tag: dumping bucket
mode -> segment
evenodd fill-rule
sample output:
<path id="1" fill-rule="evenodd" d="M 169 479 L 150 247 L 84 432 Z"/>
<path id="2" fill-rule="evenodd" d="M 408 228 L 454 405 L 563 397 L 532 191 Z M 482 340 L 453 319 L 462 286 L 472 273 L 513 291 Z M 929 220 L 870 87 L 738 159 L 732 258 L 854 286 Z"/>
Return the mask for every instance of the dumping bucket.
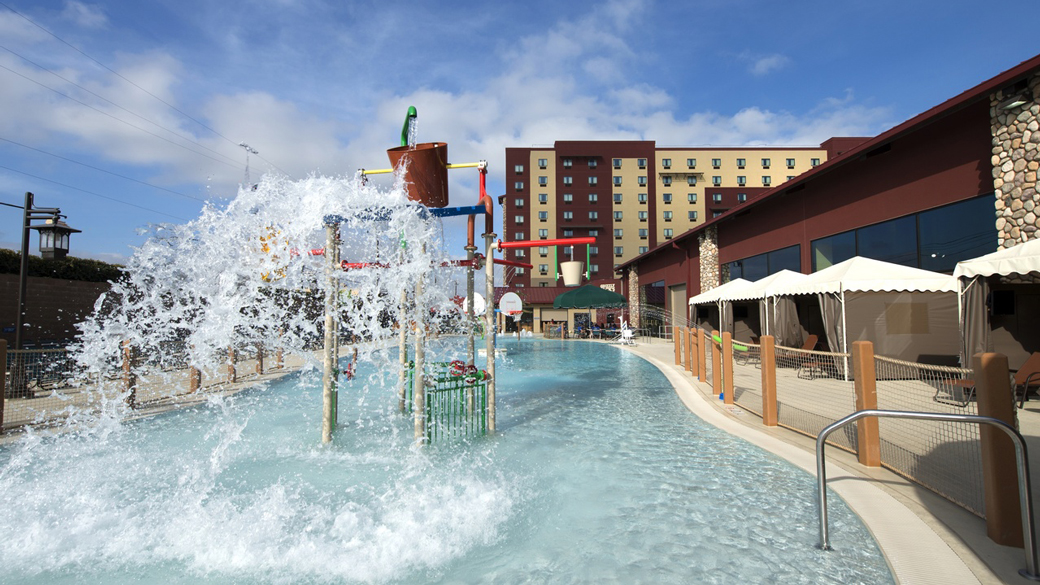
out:
<path id="1" fill-rule="evenodd" d="M 447 143 L 419 143 L 413 147 L 405 146 L 393 148 L 387 151 L 391 164 L 395 170 L 401 165 L 406 165 L 405 181 L 407 186 L 409 200 L 418 202 L 430 208 L 442 208 L 448 206 Z"/>
<path id="2" fill-rule="evenodd" d="M 583 262 L 579 261 L 567 261 L 565 262 L 561 262 L 560 266 L 565 286 L 576 286 L 580 284 L 583 271 Z"/>

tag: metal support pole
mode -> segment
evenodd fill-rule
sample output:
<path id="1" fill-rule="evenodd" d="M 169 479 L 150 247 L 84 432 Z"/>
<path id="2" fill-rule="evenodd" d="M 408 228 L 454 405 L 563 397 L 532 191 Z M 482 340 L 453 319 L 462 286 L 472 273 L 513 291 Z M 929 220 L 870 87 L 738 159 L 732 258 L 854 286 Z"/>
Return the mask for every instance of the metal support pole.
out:
<path id="1" fill-rule="evenodd" d="M 33 193 L 26 191 L 23 213 L 20 274 L 19 285 L 18 310 L 16 322 L 14 350 L 22 350 L 22 333 L 25 316 L 25 310 L 27 286 L 28 261 L 30 233 L 30 216 L 34 199 Z"/>
<path id="2" fill-rule="evenodd" d="M 425 274 L 421 274 L 418 279 L 415 290 L 415 322 L 416 326 L 415 339 L 415 363 L 413 397 L 414 438 L 418 444 L 422 444 L 426 441 L 427 423 L 425 409 L 425 378 L 424 374 L 426 326 L 425 309 L 422 302 L 424 287 Z"/>
<path id="3" fill-rule="evenodd" d="M 399 411 L 404 413 L 406 409 L 406 391 L 408 372 L 407 331 L 411 320 L 408 318 L 407 303 L 407 290 L 402 290 L 400 299 L 399 312 L 399 338 L 398 342 L 400 371 L 399 390 L 398 394 L 399 400 Z"/>
<path id="4" fill-rule="evenodd" d="M 486 276 L 486 302 L 485 319 L 488 380 L 487 381 L 487 414 L 488 418 L 487 427 L 490 434 L 495 433 L 495 360 L 496 338 L 497 331 L 494 320 L 494 273 L 493 269 L 494 241 L 496 234 L 491 233 L 484 234 L 486 242 L 485 272 Z"/>
<path id="5" fill-rule="evenodd" d="M 475 365 L 475 321 L 474 316 L 475 270 L 472 262 L 475 256 L 476 246 L 468 245 L 466 248 L 468 265 L 466 271 L 466 309 L 467 347 L 467 365 Z M 475 395 L 473 386 L 468 386 L 466 393 L 467 414 L 472 414 L 475 406 Z"/>
<path id="6" fill-rule="evenodd" d="M 335 253 L 327 253 L 325 270 L 326 276 L 325 307 L 323 394 L 322 438 L 322 443 L 331 443 L 335 422 L 335 398 L 338 380 L 338 371 L 336 359 L 333 353 L 335 349 L 334 336 L 335 338 L 336 300 L 338 296 L 338 283 Z M 326 229 L 326 250 L 335 250 L 339 245 L 338 226 L 334 224 L 327 224 Z"/>

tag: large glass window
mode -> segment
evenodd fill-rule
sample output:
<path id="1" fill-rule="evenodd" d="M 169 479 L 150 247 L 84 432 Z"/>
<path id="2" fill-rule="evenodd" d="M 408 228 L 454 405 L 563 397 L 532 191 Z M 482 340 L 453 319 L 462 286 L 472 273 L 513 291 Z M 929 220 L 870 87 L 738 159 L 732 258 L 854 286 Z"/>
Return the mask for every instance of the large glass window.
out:
<path id="1" fill-rule="evenodd" d="M 811 245 L 812 271 L 815 272 L 848 259 L 856 255 L 855 231 L 851 231 L 813 241 Z"/>
<path id="2" fill-rule="evenodd" d="M 920 254 L 920 267 L 927 270 L 946 272 L 953 272 L 957 262 L 986 254 L 995 251 L 997 242 L 997 233 L 993 213 L 993 196 L 989 195 L 920 213 L 918 219 Z"/>
<path id="3" fill-rule="evenodd" d="M 785 269 L 800 273 L 800 245 L 792 246 L 728 263 L 729 279 L 743 278 L 750 281 L 755 281 Z"/>
<path id="4" fill-rule="evenodd" d="M 884 261 L 907 266 L 916 267 L 917 261 L 916 223 L 914 215 L 900 218 L 856 230 L 857 250 L 858 255 Z"/>

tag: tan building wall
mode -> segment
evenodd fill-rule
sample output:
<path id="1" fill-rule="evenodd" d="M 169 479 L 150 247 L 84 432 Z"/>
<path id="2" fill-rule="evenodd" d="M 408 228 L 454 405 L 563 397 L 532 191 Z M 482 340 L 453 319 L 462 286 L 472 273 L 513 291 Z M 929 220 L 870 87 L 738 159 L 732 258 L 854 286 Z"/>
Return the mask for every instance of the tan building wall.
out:
<path id="1" fill-rule="evenodd" d="M 638 255 L 639 246 L 650 246 L 649 231 L 646 236 L 639 236 L 641 230 L 649 230 L 649 168 L 648 164 L 640 165 L 641 161 L 650 162 L 637 158 L 620 158 L 609 160 L 612 170 L 611 193 L 611 223 L 612 245 L 609 251 L 610 266 L 602 267 L 601 272 Z M 623 252 L 620 257 L 615 254 L 616 247 L 621 247 Z M 622 236 L 617 238 L 616 229 L 622 229 Z M 621 212 L 622 216 L 619 222 L 615 217 L 617 212 Z M 621 273 L 615 273 L 613 278 L 621 278 Z M 617 194 L 621 194 L 621 202 L 617 201 Z M 644 219 L 640 219 L 640 213 L 647 215 Z M 615 184 L 620 177 L 621 185 Z M 647 183 L 641 185 L 641 179 Z"/>
<path id="2" fill-rule="evenodd" d="M 532 151 L 529 164 L 534 178 L 530 205 L 531 215 L 530 232 L 527 238 L 532 240 L 539 239 L 539 230 L 546 230 L 547 238 L 555 238 L 557 233 L 557 194 L 556 185 L 557 173 L 554 150 Z M 531 286 L 555 286 L 555 270 L 552 247 L 549 247 L 543 255 L 539 248 L 530 248 L 527 262 L 533 265 Z M 547 269 L 545 275 L 539 271 L 540 265 L 545 265 Z M 546 202 L 541 202 L 538 195 L 546 194 Z M 544 221 L 539 218 L 539 212 L 543 212 L 547 215 Z M 544 186 L 540 182 L 539 177 L 547 177 Z"/>

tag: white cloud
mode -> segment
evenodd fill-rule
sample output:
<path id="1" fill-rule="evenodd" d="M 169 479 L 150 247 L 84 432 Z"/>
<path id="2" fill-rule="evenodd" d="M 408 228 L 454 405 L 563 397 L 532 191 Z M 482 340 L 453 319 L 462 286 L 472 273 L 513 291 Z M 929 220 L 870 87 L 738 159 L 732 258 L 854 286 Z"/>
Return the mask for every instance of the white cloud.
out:
<path id="1" fill-rule="evenodd" d="M 761 77 L 782 69 L 790 65 L 791 61 L 787 56 L 781 54 L 757 55 L 746 50 L 738 56 L 740 60 L 748 63 L 748 71 L 753 75 L 757 77 Z"/>
<path id="2" fill-rule="evenodd" d="M 83 28 L 98 29 L 106 27 L 108 23 L 108 19 L 104 12 L 99 6 L 92 4 L 87 4 L 74 0 L 67 0 L 61 15 L 64 19 L 71 21 Z"/>

